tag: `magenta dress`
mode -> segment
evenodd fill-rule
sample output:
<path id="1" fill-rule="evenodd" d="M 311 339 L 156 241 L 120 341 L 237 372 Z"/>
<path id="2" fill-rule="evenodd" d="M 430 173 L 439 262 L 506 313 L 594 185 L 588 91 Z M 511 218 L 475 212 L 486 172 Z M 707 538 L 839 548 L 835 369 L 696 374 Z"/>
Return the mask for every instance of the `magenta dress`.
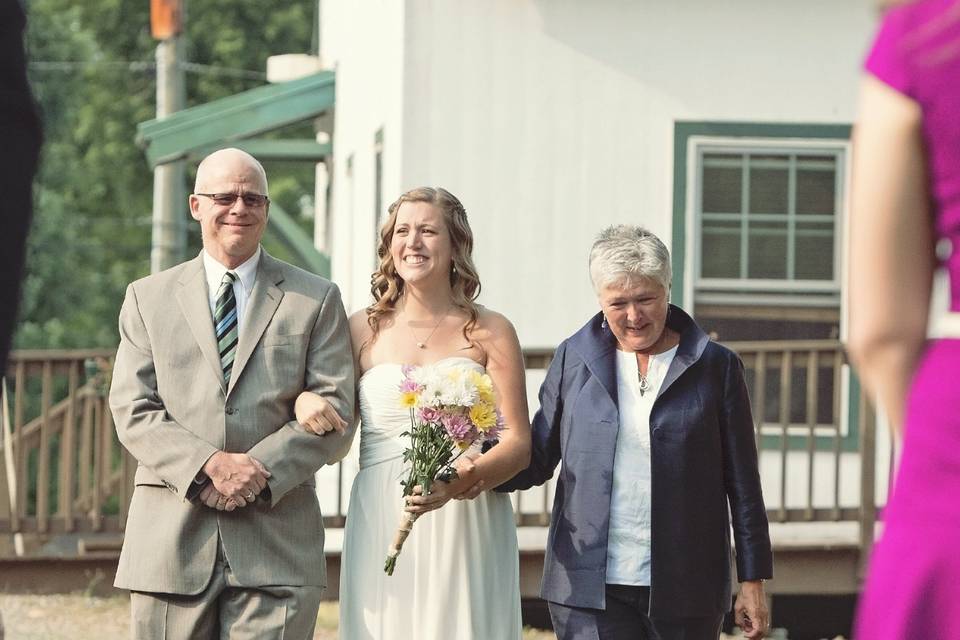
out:
<path id="1" fill-rule="evenodd" d="M 903 453 L 896 483 L 884 513 L 885 529 L 873 552 L 866 585 L 860 603 L 854 635 L 855 640 L 960 640 L 960 339 L 941 339 L 931 343 L 921 361 L 908 397 Z M 953 247 L 944 262 L 951 276 L 951 310 L 960 312 L 960 0 L 923 0 L 891 9 L 884 21 L 866 63 L 867 72 L 918 103 L 923 111 L 923 136 L 927 151 L 936 233 Z"/>

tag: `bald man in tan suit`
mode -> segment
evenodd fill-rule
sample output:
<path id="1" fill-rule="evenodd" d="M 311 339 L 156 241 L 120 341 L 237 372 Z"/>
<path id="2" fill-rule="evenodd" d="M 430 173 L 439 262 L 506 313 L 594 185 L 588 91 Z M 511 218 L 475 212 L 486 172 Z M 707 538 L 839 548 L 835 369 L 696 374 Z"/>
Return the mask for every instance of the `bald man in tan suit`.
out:
<path id="1" fill-rule="evenodd" d="M 130 590 L 134 638 L 312 638 L 325 572 L 322 520 L 314 485 L 315 471 L 345 455 L 353 436 L 354 366 L 346 317 L 336 285 L 271 257 L 259 246 L 269 212 L 266 174 L 255 158 L 234 148 L 210 154 L 198 168 L 195 191 L 189 199 L 192 216 L 200 223 L 204 250 L 197 258 L 130 284 L 120 315 L 120 340 L 109 398 L 120 440 L 139 462 L 115 586 Z M 304 388 L 326 397 L 349 426 L 321 438 L 304 430 L 294 419 L 294 401 Z"/>

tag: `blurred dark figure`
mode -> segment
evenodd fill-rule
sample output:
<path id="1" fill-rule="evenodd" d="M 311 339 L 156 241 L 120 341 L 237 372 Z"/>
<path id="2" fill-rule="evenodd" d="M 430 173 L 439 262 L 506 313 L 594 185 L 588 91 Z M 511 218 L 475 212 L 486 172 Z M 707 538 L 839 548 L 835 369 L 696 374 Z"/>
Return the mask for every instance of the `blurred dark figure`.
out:
<path id="1" fill-rule="evenodd" d="M 32 183 L 38 164 L 41 135 L 40 123 L 27 81 L 23 34 L 26 22 L 24 10 L 19 0 L 0 0 L 0 375 L 6 371 L 6 361 L 15 325 L 32 205 Z"/>

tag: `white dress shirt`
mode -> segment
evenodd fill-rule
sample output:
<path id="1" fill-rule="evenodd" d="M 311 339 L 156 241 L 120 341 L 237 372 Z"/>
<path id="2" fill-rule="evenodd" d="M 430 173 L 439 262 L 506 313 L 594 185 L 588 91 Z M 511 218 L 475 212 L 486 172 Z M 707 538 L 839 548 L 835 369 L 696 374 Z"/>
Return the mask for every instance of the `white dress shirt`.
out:
<path id="1" fill-rule="evenodd" d="M 616 350 L 619 420 L 619 428 L 614 462 L 607 555 L 606 584 L 650 586 L 651 511 L 650 413 L 666 373 L 677 351 L 675 347 L 662 353 L 650 356 L 647 373 L 650 388 L 640 395 L 636 353 Z"/>
<path id="2" fill-rule="evenodd" d="M 211 322 L 214 314 L 217 293 L 226 271 L 232 271 L 238 276 L 233 285 L 237 308 L 237 331 L 240 336 L 244 320 L 244 314 L 248 300 L 256 279 L 257 270 L 262 250 L 258 247 L 254 255 L 234 269 L 229 269 L 220 263 L 205 251 L 202 252 L 204 268 L 208 286 L 208 294 L 211 313 Z"/>

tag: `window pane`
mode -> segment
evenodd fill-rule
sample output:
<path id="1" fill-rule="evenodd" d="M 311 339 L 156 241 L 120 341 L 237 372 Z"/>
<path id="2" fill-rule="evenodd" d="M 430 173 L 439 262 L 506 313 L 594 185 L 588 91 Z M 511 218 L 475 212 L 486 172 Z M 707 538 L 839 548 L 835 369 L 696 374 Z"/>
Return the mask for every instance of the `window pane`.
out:
<path id="1" fill-rule="evenodd" d="M 702 195 L 702 211 L 718 213 L 739 213 L 742 209 L 741 191 L 742 187 L 742 157 L 738 155 L 708 154 L 704 156 Z"/>
<path id="2" fill-rule="evenodd" d="M 798 223 L 796 230 L 795 253 L 795 279 L 832 280 L 834 276 L 834 240 L 833 225 L 829 223 Z"/>
<path id="3" fill-rule="evenodd" d="M 787 243 L 786 227 L 784 223 L 759 222 L 751 222 L 749 230 L 748 263 L 748 277 L 752 279 L 786 279 Z"/>
<path id="4" fill-rule="evenodd" d="M 702 236 L 701 278 L 740 278 L 740 223 L 736 221 L 705 221 Z"/>
<path id="5" fill-rule="evenodd" d="M 835 215 L 835 192 L 836 160 L 832 157 L 800 157 L 797 164 L 796 211 L 797 215 Z"/>
<path id="6" fill-rule="evenodd" d="M 787 156 L 750 156 L 750 213 L 771 213 L 786 214 L 788 210 L 788 182 L 789 164 Z"/>

